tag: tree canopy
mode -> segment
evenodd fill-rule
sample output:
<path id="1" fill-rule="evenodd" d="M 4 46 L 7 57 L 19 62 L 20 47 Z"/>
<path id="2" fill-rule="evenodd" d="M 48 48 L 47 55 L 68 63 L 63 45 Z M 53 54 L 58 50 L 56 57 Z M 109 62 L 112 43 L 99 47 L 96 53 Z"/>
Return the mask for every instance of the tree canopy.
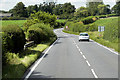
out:
<path id="1" fill-rule="evenodd" d="M 13 14 L 13 16 L 22 17 L 27 17 L 28 16 L 27 13 L 25 5 L 21 2 L 17 3 L 17 4 L 11 11 Z"/>

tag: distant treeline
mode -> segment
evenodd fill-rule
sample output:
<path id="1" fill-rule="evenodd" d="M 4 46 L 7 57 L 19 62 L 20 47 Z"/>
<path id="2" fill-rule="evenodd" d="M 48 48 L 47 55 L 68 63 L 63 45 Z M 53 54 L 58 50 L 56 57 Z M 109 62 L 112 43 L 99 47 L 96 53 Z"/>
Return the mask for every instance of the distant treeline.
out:
<path id="1" fill-rule="evenodd" d="M 46 3 L 45 1 L 42 5 L 41 2 L 39 5 L 35 4 L 36 5 L 29 5 L 28 7 L 24 7 L 26 6 L 21 2 L 17 3 L 15 7 L 14 5 L 13 9 L 11 9 L 7 12 L 14 14 L 11 16 L 16 17 L 23 17 L 28 18 L 31 14 L 32 13 L 40 11 L 43 11 L 48 13 L 57 15 L 59 17 L 57 18 L 64 19 L 73 19 L 71 18 L 77 19 L 90 16 L 103 15 L 109 14 L 113 14 L 120 15 L 120 1 L 115 3 L 117 4 L 115 5 L 110 9 L 110 5 L 106 5 L 102 2 L 87 2 L 87 3 L 86 7 L 81 7 L 77 9 L 76 10 L 75 6 L 70 3 L 58 4 L 55 3 L 53 2 Z M 1 12 L 6 13 L 6 11 L 0 11 Z"/>

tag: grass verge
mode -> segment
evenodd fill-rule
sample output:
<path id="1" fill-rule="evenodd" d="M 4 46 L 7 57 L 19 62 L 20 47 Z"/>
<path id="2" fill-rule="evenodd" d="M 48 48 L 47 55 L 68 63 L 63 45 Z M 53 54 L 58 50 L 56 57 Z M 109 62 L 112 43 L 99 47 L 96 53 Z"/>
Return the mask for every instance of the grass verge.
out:
<path id="1" fill-rule="evenodd" d="M 118 43 L 114 43 L 106 40 L 104 39 L 103 38 L 103 31 L 102 34 L 101 32 L 99 36 L 99 32 L 95 31 L 93 32 L 85 32 L 88 33 L 90 35 L 90 39 L 91 39 L 103 45 L 113 49 L 118 52 L 119 52 L 118 47 Z M 63 30 L 63 32 L 71 34 L 79 35 L 79 33 L 77 32 L 75 32 Z"/>
<path id="2" fill-rule="evenodd" d="M 54 39 L 52 38 L 51 40 L 45 43 L 41 44 L 35 45 L 25 50 L 18 53 L 19 54 L 11 53 L 6 53 L 8 54 L 7 58 L 8 58 L 7 62 L 9 63 L 5 65 L 3 65 L 2 69 L 3 67 L 2 75 L 3 79 L 8 78 L 6 79 L 10 78 L 14 79 L 17 78 L 17 79 L 22 77 L 23 76 L 25 71 L 26 71 L 29 66 L 31 66 L 32 63 L 37 60 L 37 58 L 41 56 L 41 54 L 44 50 L 50 46 L 50 44 L 52 44 L 56 39 L 55 37 Z"/>

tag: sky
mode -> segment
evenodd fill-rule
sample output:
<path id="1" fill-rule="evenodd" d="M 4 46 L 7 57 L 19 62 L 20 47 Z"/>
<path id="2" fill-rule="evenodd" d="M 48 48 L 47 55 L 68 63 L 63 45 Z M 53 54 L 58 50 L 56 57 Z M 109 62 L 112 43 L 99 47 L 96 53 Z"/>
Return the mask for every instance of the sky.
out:
<path id="1" fill-rule="evenodd" d="M 18 2 L 23 2 L 26 7 L 30 5 L 33 5 L 43 3 L 43 0 L 0 0 L 0 10 L 3 10 L 8 11 L 14 7 Z M 74 5 L 75 5 L 76 8 L 78 8 L 82 6 L 84 6 L 85 8 L 86 4 L 86 0 L 57 0 L 57 4 L 61 3 L 62 4 L 66 2 L 70 2 Z M 104 4 L 108 4 L 112 7 L 116 4 L 116 2 L 115 4 L 116 0 L 103 0 Z M 56 1 L 54 0 L 48 0 L 51 1 Z M 98 1 L 100 0 L 96 0 Z M 44 0 L 44 1 L 45 1 L 46 0 Z"/>

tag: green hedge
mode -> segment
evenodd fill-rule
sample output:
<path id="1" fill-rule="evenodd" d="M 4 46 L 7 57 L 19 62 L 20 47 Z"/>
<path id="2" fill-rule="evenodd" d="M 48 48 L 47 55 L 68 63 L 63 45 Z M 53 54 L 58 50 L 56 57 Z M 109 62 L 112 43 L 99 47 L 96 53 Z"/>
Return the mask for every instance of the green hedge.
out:
<path id="1" fill-rule="evenodd" d="M 111 17 L 118 16 L 117 14 L 108 14 L 107 17 Z"/>
<path id="2" fill-rule="evenodd" d="M 26 41 L 25 39 L 25 35 L 23 31 L 19 26 L 15 25 L 9 25 L 7 26 L 3 26 L 2 29 L 2 33 L 3 31 L 2 36 L 2 40 L 3 50 L 2 48 L 3 52 L 9 51 L 12 52 L 15 52 L 16 53 L 24 48 L 25 41 Z"/>
<path id="3" fill-rule="evenodd" d="M 29 29 L 27 31 L 27 36 L 28 40 L 33 41 L 37 44 L 40 43 L 42 42 L 40 41 L 45 41 L 50 40 L 51 37 L 55 37 L 55 34 L 53 33 L 53 29 L 50 27 L 51 26 L 43 23 L 38 23 L 36 24 L 35 24 L 29 27 Z"/>
<path id="4" fill-rule="evenodd" d="M 88 17 L 87 17 L 81 20 L 84 24 L 87 24 L 95 22 L 96 20 L 97 19 L 93 20 L 95 19 L 92 19 L 96 17 L 90 16 Z"/>
<path id="5" fill-rule="evenodd" d="M 99 15 L 99 18 L 106 18 L 108 16 L 106 15 Z"/>
<path id="6" fill-rule="evenodd" d="M 7 52 L 12 52 L 16 53 L 20 51 L 24 48 L 24 45 L 26 41 L 25 39 L 25 35 L 23 31 L 19 26 L 15 25 L 10 25 L 6 26 L 3 26 L 2 29 L 2 60 L 3 64 L 6 64 L 7 60 L 7 56 L 6 58 L 7 54 Z"/>
<path id="7" fill-rule="evenodd" d="M 84 23 L 76 22 L 78 23 L 71 22 L 67 22 L 65 26 L 68 26 L 68 29 L 64 28 L 67 30 L 75 32 L 79 32 L 92 31 L 97 31 L 97 25 L 94 24 L 94 23 L 87 25 L 82 24 Z"/>

